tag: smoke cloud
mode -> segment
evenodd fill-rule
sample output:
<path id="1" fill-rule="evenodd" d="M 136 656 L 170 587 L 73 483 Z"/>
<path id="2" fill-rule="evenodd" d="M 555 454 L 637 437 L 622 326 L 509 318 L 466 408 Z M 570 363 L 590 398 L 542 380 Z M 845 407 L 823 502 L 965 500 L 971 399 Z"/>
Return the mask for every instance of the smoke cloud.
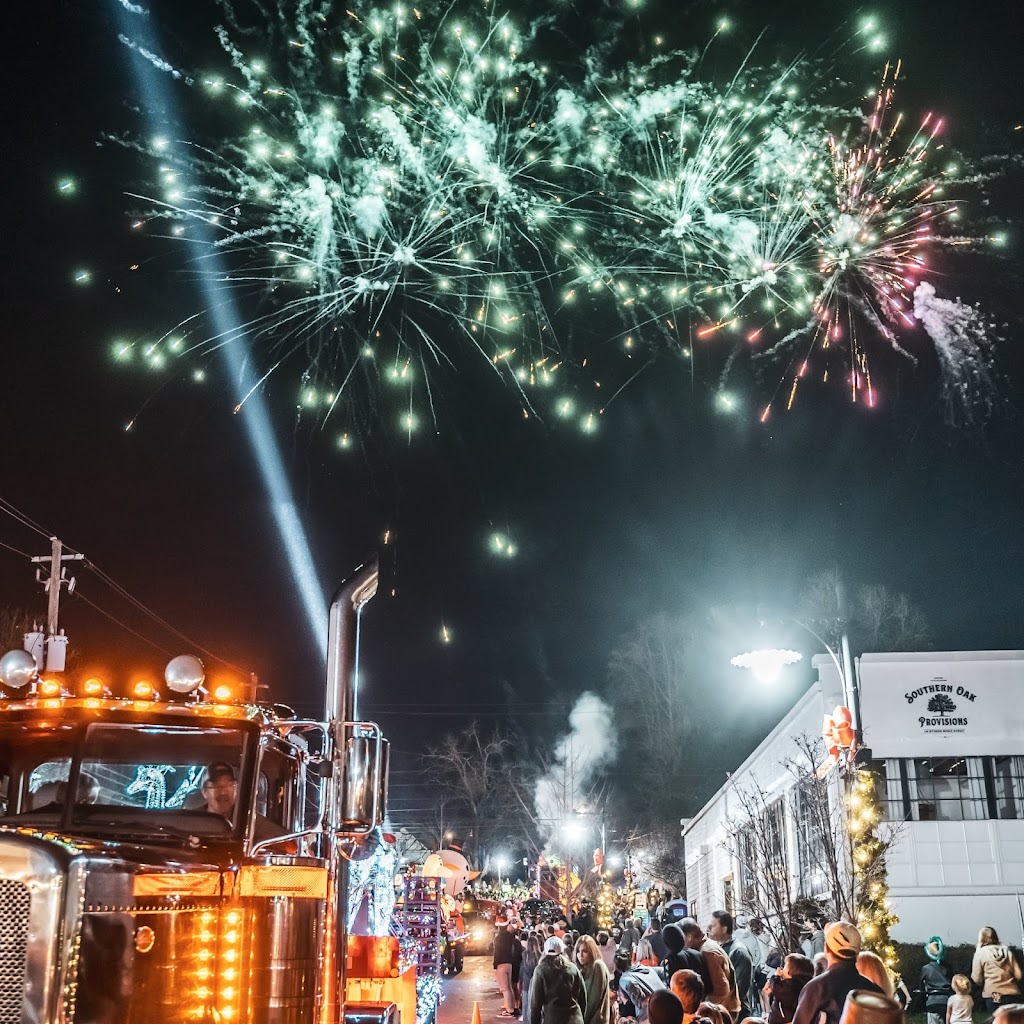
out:
<path id="1" fill-rule="evenodd" d="M 535 812 L 542 835 L 550 839 L 571 820 L 575 812 L 587 805 L 603 768 L 615 760 L 617 744 L 611 707 L 598 696 L 588 691 L 579 696 L 569 716 L 569 732 L 559 738 L 554 749 L 554 759 L 548 770 L 537 782 L 534 797 Z"/>

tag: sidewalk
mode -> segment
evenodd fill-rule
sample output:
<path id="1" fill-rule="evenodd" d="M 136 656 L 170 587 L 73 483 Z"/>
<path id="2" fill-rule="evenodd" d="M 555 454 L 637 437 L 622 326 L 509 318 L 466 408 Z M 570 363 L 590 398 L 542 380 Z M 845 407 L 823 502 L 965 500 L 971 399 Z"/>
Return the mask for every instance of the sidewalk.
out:
<path id="1" fill-rule="evenodd" d="M 479 1001 L 482 1024 L 493 1024 L 502 1008 L 502 1001 L 498 991 L 490 955 L 480 956 L 469 956 L 465 958 L 463 970 L 458 976 L 443 979 L 443 999 L 437 1011 L 437 1024 L 470 1024 L 474 1001 Z"/>

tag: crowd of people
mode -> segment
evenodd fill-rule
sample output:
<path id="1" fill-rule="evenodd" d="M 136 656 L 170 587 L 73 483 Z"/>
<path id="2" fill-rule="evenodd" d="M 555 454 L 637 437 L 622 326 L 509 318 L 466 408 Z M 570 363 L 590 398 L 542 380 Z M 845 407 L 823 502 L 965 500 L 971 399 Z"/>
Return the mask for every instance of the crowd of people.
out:
<path id="1" fill-rule="evenodd" d="M 618 927 L 589 934 L 570 929 L 564 920 L 547 923 L 521 922 L 511 909 L 497 921 L 493 963 L 504 1006 L 497 1016 L 530 1024 L 841 1024 L 849 993 L 859 991 L 884 997 L 897 1020 L 912 997 L 903 981 L 894 979 L 877 953 L 862 948 L 862 934 L 851 922 L 805 922 L 801 952 L 783 955 L 768 947 L 758 921 L 737 923 L 727 911 L 715 911 L 704 928 L 691 917 L 663 925 L 656 916 L 645 929 L 640 919 L 626 920 Z M 995 1024 L 1024 1024 L 1021 965 L 991 927 L 981 929 L 970 977 L 955 973 L 946 962 L 942 939 L 934 936 L 924 947 L 928 960 L 918 983 L 930 1024 L 982 1024 L 981 1007 Z"/>

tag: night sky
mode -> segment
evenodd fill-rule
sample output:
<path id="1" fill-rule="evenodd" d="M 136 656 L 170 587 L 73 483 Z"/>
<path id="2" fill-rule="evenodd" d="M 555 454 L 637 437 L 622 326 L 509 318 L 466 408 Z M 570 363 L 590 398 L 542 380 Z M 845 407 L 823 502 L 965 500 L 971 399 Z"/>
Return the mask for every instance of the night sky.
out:
<path id="1" fill-rule="evenodd" d="M 382 586 L 365 622 L 364 713 L 378 716 L 405 756 L 470 716 L 512 718 L 539 737 L 555 734 L 576 694 L 605 684 L 608 655 L 619 637 L 646 616 L 728 605 L 791 604 L 808 574 L 838 564 L 851 585 L 881 581 L 907 593 L 927 612 L 939 649 L 1021 648 L 1023 463 L 1020 456 L 1019 199 L 1011 178 L 993 186 L 989 217 L 1006 218 L 1010 257 L 999 269 L 967 259 L 952 294 L 995 300 L 1009 325 L 1001 351 L 1005 405 L 984 431 L 967 431 L 946 424 L 934 365 L 886 364 L 881 407 L 870 411 L 846 403 L 840 388 L 809 389 L 792 412 L 757 421 L 763 397 L 751 389 L 731 416 L 714 411 L 715 370 L 665 355 L 613 404 L 594 435 L 522 419 L 516 398 L 479 367 L 441 376 L 436 431 L 424 430 L 408 445 L 383 438 L 359 453 L 341 454 L 294 418 L 294 394 L 270 381 L 275 428 L 325 592 L 375 549 L 382 550 Z M 1 496 L 87 555 L 131 593 L 186 634 L 269 682 L 274 696 L 312 714 L 319 706 L 321 668 L 232 395 L 215 360 L 203 389 L 114 365 L 110 339 L 174 323 L 194 305 L 195 282 L 165 245 L 139 244 L 128 230 L 129 155 L 98 144 L 129 121 L 134 89 L 108 4 L 42 1 L 9 46 L 6 67 L 4 381 Z M 885 4 L 885 31 L 907 63 L 906 108 L 933 107 L 949 119 L 955 142 L 1011 151 L 1023 111 L 1014 34 L 950 2 Z M 764 27 L 778 46 L 816 48 L 855 6 L 797 2 L 771 6 L 691 4 L 684 17 L 697 26 L 729 12 L 750 39 Z M 159 671 L 167 658 L 72 596 L 62 605 L 62 620 L 82 661 Z M 802 678 L 751 702 L 742 697 L 743 681 L 724 665 L 720 679 L 737 692 L 735 746 L 715 754 L 726 768 L 751 748 L 758 726 L 780 716 Z M 86 570 L 77 572 L 79 593 L 175 655 L 185 646 L 141 617 Z M 24 558 L 0 547 L 0 603 L 44 612 L 45 602 Z M 199 52 L 212 53 L 207 6 L 187 4 L 195 19 L 179 17 L 177 47 L 194 31 Z M 46 540 L 0 514 L 0 542 L 33 554 L 46 554 Z M 503 560 L 487 551 L 494 530 L 516 539 L 517 557 Z M 686 42 L 701 34 L 678 13 L 659 22 Z M 65 174 L 79 181 L 75 199 L 59 198 L 54 183 Z M 85 264 L 94 274 L 89 288 L 73 287 L 72 271 Z"/>

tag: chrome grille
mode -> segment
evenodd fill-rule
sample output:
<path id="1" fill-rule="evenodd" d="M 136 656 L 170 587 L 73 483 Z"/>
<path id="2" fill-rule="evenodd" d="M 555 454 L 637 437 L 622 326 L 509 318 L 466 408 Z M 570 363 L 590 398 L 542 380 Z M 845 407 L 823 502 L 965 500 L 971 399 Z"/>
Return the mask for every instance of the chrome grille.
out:
<path id="1" fill-rule="evenodd" d="M 31 900 L 29 887 L 18 880 L 0 878 L 0 1024 L 20 1024 L 22 1017 L 22 1005 L 24 997 L 27 962 L 29 921 Z"/>

